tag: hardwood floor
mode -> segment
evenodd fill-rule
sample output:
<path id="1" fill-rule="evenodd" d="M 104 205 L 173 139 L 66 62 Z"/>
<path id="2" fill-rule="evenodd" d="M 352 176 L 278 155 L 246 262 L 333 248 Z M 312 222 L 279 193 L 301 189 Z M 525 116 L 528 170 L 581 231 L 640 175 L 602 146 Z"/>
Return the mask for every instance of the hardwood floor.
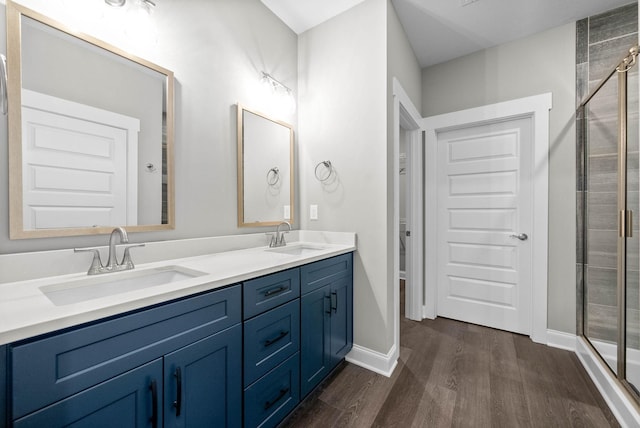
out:
<path id="1" fill-rule="evenodd" d="M 392 376 L 387 378 L 346 362 L 282 425 L 288 427 L 544 427 L 619 427 L 615 419 L 574 353 L 533 343 L 528 337 L 442 318 L 413 322 L 402 317 L 400 361 Z"/>

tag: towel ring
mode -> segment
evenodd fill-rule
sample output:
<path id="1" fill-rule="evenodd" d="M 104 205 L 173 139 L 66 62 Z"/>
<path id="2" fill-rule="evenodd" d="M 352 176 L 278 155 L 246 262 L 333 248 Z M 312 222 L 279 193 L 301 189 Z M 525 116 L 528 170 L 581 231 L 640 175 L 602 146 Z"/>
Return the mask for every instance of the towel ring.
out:
<path id="1" fill-rule="evenodd" d="M 267 173 L 267 184 L 270 186 L 277 184 L 280 178 L 279 173 L 279 168 L 277 167 L 272 167 Z"/>
<path id="2" fill-rule="evenodd" d="M 315 168 L 315 175 L 317 179 L 321 182 L 325 182 L 326 181 L 330 178 L 334 171 L 333 172 L 333 167 L 331 161 L 327 160 L 326 161 L 322 161 L 317 164 Z M 324 176 L 321 175 L 321 171 L 319 171 L 320 166 L 324 166 L 326 169 L 326 175 Z"/>

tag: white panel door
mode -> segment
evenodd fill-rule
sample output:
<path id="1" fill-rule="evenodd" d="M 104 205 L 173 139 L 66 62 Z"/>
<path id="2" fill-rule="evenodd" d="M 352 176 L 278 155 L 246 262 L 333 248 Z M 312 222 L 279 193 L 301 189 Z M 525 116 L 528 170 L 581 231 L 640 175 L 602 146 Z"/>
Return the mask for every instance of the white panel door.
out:
<path id="1" fill-rule="evenodd" d="M 22 92 L 22 132 L 23 226 L 26 230 L 123 225 L 137 225 L 138 185 L 138 133 L 141 125 L 138 119 L 25 89 Z"/>
<path id="2" fill-rule="evenodd" d="M 438 315 L 528 335 L 531 329 L 531 259 L 532 191 L 531 184 L 532 118 L 520 118 L 437 133 L 438 175 L 438 292 L 437 307 Z"/>
<path id="3" fill-rule="evenodd" d="M 59 114 L 23 107 L 23 225 L 27 230 L 127 224 L 127 134 L 125 130 Z"/>

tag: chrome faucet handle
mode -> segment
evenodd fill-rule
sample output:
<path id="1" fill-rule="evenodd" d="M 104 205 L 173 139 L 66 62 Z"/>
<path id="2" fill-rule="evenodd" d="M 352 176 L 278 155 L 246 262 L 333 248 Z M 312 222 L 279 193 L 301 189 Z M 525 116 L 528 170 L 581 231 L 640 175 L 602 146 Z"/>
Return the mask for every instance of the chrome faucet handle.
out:
<path id="1" fill-rule="evenodd" d="M 130 251 L 131 248 L 138 247 L 143 247 L 146 245 L 143 243 L 139 243 L 141 244 L 136 244 L 126 245 L 124 251 L 124 253 L 120 266 L 123 266 L 123 270 L 135 269 L 134 268 L 135 266 L 131 258 Z"/>
<path id="2" fill-rule="evenodd" d="M 281 246 L 285 246 L 286 244 L 285 237 L 285 233 L 289 233 L 289 231 L 283 231 L 281 232 L 280 233 L 280 238 L 279 245 Z"/>
<path id="3" fill-rule="evenodd" d="M 85 252 L 89 252 L 93 253 L 93 257 L 91 265 L 87 273 L 89 275 L 93 275 L 98 274 L 103 272 L 104 267 L 102 263 L 99 250 L 96 248 L 74 248 L 74 253 Z"/>
<path id="4" fill-rule="evenodd" d="M 268 237 L 269 241 L 269 242 L 268 246 L 271 248 L 276 246 L 278 241 L 277 236 L 277 234 L 276 234 L 268 232 L 264 234 Z"/>

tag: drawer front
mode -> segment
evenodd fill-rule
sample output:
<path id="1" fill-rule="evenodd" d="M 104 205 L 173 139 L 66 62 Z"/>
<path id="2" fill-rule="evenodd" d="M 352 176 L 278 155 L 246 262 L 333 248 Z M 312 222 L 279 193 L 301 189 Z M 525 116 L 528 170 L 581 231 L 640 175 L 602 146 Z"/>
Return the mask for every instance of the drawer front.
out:
<path id="1" fill-rule="evenodd" d="M 245 322 L 244 327 L 244 385 L 248 386 L 298 351 L 300 346 L 300 300 L 295 300 Z"/>
<path id="2" fill-rule="evenodd" d="M 273 274 L 244 282 L 243 286 L 244 298 L 244 319 L 248 319 L 300 296 L 300 270 L 296 268 Z"/>
<path id="3" fill-rule="evenodd" d="M 340 278 L 353 275 L 352 258 L 352 253 L 342 255 L 312 263 L 301 267 L 301 293 L 305 294 L 322 287 Z"/>
<path id="4" fill-rule="evenodd" d="M 12 346 L 10 350 L 13 418 L 18 418 L 30 412 L 125 372 L 172 351 L 227 328 L 240 322 L 241 286 L 231 287 L 144 310 L 83 327 L 27 343 Z"/>
<path id="5" fill-rule="evenodd" d="M 294 409 L 299 402 L 299 353 L 297 353 L 245 390 L 245 427 L 259 427 L 263 428 L 274 427 L 290 412 Z"/>

